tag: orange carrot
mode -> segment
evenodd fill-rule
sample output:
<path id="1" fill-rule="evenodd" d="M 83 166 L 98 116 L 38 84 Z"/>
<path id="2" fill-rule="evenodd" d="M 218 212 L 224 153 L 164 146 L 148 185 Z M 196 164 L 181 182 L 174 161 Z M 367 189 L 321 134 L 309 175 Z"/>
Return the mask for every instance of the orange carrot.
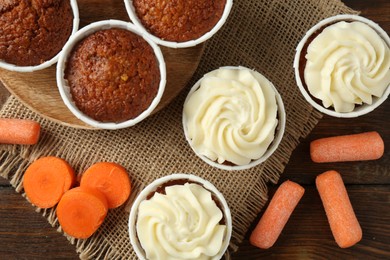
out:
<path id="1" fill-rule="evenodd" d="M 267 249 L 271 247 L 276 241 L 283 229 L 293 211 L 300 200 L 304 193 L 304 188 L 298 184 L 291 181 L 285 181 L 277 190 L 270 202 L 268 207 L 250 236 L 250 243 L 253 245 L 263 249 Z"/>
<path id="2" fill-rule="evenodd" d="M 362 231 L 351 204 L 345 187 L 342 179 L 339 173 L 335 171 L 328 171 L 317 176 L 316 181 L 316 185 L 323 203 L 331 230 L 335 239 L 340 248 L 346 248 L 352 246 L 361 240 L 362 236 Z"/>
<path id="3" fill-rule="evenodd" d="M 29 200 L 35 205 L 41 208 L 49 208 L 55 206 L 59 201 L 62 195 L 71 187 L 75 180 L 75 174 L 71 166 L 64 160 L 57 157 L 50 156 L 48 157 L 42 157 L 32 163 L 27 169 L 23 178 L 23 183 L 24 189 Z"/>
<path id="4" fill-rule="evenodd" d="M 90 189 L 83 187 L 76 187 L 66 192 L 62 197 L 58 204 L 56 212 L 58 220 L 64 232 L 73 237 L 81 239 L 85 239 L 91 236 L 100 226 L 103 222 L 108 212 L 108 205 L 105 196 L 96 189 Z"/>
<path id="5" fill-rule="evenodd" d="M 80 186 L 84 187 L 93 188 L 97 189 L 105 195 L 107 199 L 109 208 L 115 208 L 121 206 L 128 198 L 130 194 L 131 190 L 131 184 L 130 179 L 128 174 L 124 168 L 118 164 L 110 162 L 100 162 L 93 165 L 86 170 L 82 177 L 80 182 Z"/>
<path id="6" fill-rule="evenodd" d="M 27 145 L 36 144 L 38 141 L 40 133 L 40 123 L 30 120 L 20 119 L 4 118 L 0 118 L 0 143 L 7 144 L 25 144 Z"/>
<path id="7" fill-rule="evenodd" d="M 374 132 L 366 132 L 358 134 L 339 136 L 324 138 L 312 141 L 310 145 L 310 154 L 313 161 L 318 163 L 329 162 L 354 161 L 371 160 L 379 159 L 384 154 L 384 143 L 381 137 L 377 132 L 373 131 Z"/>

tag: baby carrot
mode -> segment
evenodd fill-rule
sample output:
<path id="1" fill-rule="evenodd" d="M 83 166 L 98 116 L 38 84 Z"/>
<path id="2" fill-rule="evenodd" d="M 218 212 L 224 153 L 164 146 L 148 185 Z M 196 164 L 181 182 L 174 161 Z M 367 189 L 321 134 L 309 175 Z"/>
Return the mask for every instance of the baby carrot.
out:
<path id="1" fill-rule="evenodd" d="M 57 207 L 56 212 L 58 220 L 64 232 L 73 237 L 81 239 L 85 239 L 91 236 L 100 226 L 103 222 L 108 212 L 108 205 L 105 196 L 96 189 L 90 189 L 83 187 L 76 187 L 66 192 L 62 197 Z"/>
<path id="2" fill-rule="evenodd" d="M 362 231 L 359 223 L 355 215 L 342 179 L 339 173 L 335 171 L 327 171 L 317 176 L 316 181 L 316 185 L 325 209 L 325 210 L 332 233 L 339 247 L 344 248 L 352 246 L 361 240 L 362 236 Z"/>
<path id="3" fill-rule="evenodd" d="M 283 229 L 293 211 L 300 200 L 304 193 L 304 188 L 298 184 L 291 181 L 286 181 L 280 185 L 270 202 L 268 207 L 250 236 L 250 243 L 253 245 L 263 249 L 267 249 L 271 247 L 276 241 Z"/>
<path id="4" fill-rule="evenodd" d="M 4 118 L 0 118 L 0 143 L 7 144 L 25 144 L 27 145 L 36 144 L 38 141 L 40 133 L 40 123 L 30 120 L 20 119 Z"/>
<path id="5" fill-rule="evenodd" d="M 118 164 L 110 162 L 100 162 L 95 164 L 88 168 L 82 176 L 80 183 L 80 186 L 85 187 L 97 189 L 106 196 L 108 203 L 108 208 L 115 208 L 121 206 L 128 198 L 130 194 L 131 190 L 131 184 L 130 179 L 128 174 L 124 168 Z"/>
<path id="6" fill-rule="evenodd" d="M 374 131 L 372 132 L 366 132 L 358 134 L 339 136 L 324 138 L 312 141 L 310 145 L 310 151 L 311 159 L 315 162 L 321 163 L 326 162 L 356 161 L 380 159 L 384 152 L 384 143 L 379 133 Z"/>
<path id="7" fill-rule="evenodd" d="M 57 157 L 50 156 L 48 157 L 42 157 L 32 163 L 27 169 L 23 178 L 23 184 L 25 192 L 29 200 L 35 205 L 41 208 L 49 208 L 55 206 L 59 201 L 62 195 L 71 187 L 75 180 L 75 174 L 71 166 L 64 160 Z"/>

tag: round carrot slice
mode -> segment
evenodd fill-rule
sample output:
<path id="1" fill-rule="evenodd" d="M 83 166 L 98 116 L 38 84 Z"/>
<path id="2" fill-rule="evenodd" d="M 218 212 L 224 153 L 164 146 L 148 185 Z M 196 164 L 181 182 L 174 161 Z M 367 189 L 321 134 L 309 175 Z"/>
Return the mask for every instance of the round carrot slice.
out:
<path id="1" fill-rule="evenodd" d="M 64 160 L 60 158 L 52 156 L 40 158 L 31 164 L 26 171 L 23 178 L 23 185 L 27 196 L 31 203 L 41 208 L 49 208 L 55 206 L 59 201 L 64 193 L 71 187 L 75 180 L 75 174 L 71 166 Z"/>
<path id="2" fill-rule="evenodd" d="M 97 190 L 81 187 L 76 187 L 66 192 L 62 197 L 58 204 L 56 213 L 59 222 L 64 232 L 73 237 L 81 239 L 85 239 L 91 236 L 100 226 L 103 222 L 107 214 L 108 210 L 107 200 L 104 195 Z"/>
<path id="3" fill-rule="evenodd" d="M 129 176 L 127 172 L 123 167 L 118 164 L 110 162 L 100 162 L 93 165 L 86 170 L 82 177 L 80 182 L 80 186 L 85 187 L 96 189 L 103 193 L 106 197 L 108 202 L 108 206 L 110 209 L 118 207 L 122 205 L 128 198 L 130 194 L 131 190 L 131 184 Z"/>

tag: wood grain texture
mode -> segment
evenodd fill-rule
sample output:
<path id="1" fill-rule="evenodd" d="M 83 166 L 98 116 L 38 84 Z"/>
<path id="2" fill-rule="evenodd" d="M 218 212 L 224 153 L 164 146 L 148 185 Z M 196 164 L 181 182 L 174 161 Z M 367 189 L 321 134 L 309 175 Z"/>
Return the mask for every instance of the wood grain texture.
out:
<path id="1" fill-rule="evenodd" d="M 329 226 L 321 200 L 315 187 L 313 186 L 304 186 L 305 190 L 305 194 L 291 216 L 282 233 L 272 248 L 267 250 L 262 250 L 254 247 L 249 244 L 248 240 L 245 240 L 238 253 L 234 255 L 233 259 L 258 259 L 262 258 L 283 259 L 341 259 L 350 258 L 361 259 L 365 258 L 372 259 L 388 259 L 390 256 L 389 246 L 390 236 L 390 211 L 388 210 L 390 199 L 390 187 L 387 185 L 375 185 L 371 186 L 361 185 L 354 185 L 346 187 L 357 218 L 363 230 L 363 238 L 358 244 L 350 248 L 344 249 L 339 248 L 335 242 Z M 274 187 L 270 192 L 271 197 L 275 191 Z"/>
<path id="2" fill-rule="evenodd" d="M 61 124 L 78 128 L 84 128 L 88 129 L 93 128 L 75 117 L 65 105 L 62 100 L 57 88 L 56 79 L 56 66 L 54 65 L 46 69 L 30 73 L 26 73 L 14 72 L 0 69 L 0 80 L 6 88 L 28 107 L 32 110 L 45 117 Z M 161 49 L 166 62 L 167 76 L 167 84 L 164 93 L 160 102 L 152 114 L 158 112 L 173 100 L 187 84 L 195 71 L 198 65 L 204 49 L 204 43 L 191 48 L 177 49 L 162 47 Z M 111 1 L 112 3 L 108 5 L 105 1 L 78 0 L 80 15 L 80 28 L 92 22 L 107 19 L 116 19 L 129 21 L 123 1 Z"/>
<path id="3" fill-rule="evenodd" d="M 36 213 L 30 203 L 8 186 L 0 185 L 0 214 L 2 221 L 0 221 L 0 239 L 1 243 L 0 250 L 0 259 L 43 259 L 47 257 L 47 259 L 78 259 L 74 246 L 69 243 L 66 238 L 49 225 L 45 218 Z"/>
<path id="4" fill-rule="evenodd" d="M 262 213 L 258 217 L 253 223 L 247 234 L 246 239 L 232 259 L 359 259 L 390 259 L 390 162 L 390 103 L 388 99 L 382 106 L 368 115 L 353 119 L 339 119 L 325 116 L 313 130 L 311 134 L 303 140 L 294 152 L 279 182 L 289 179 L 305 186 L 306 192 L 290 219 L 274 247 L 267 250 L 261 250 L 249 244 L 248 237 Z M 0 178 L 0 259 L 79 259 L 75 249 L 61 234 L 56 232 L 47 222 L 45 218 L 34 212 L 33 207 L 22 197 L 13 190 L 8 181 Z M 343 176 L 351 201 L 363 230 L 363 240 L 357 245 L 348 249 L 340 249 L 334 241 L 318 194 L 313 184 L 316 176 L 329 169 L 338 170 Z M 332 135 L 339 135 L 372 130 L 377 130 L 385 140 L 385 156 L 377 161 L 348 163 L 318 164 L 311 162 L 308 151 L 310 141 L 319 138 Z M 386 31 L 390 34 L 390 0 L 344 0 L 346 4 L 356 10 L 362 10 L 362 15 L 375 21 Z M 107 1 L 91 1 L 90 9 L 111 8 L 103 6 Z M 116 10 L 107 10 L 105 18 L 112 18 Z M 0 98 L 9 95 L 0 87 Z M 84 16 L 85 21 L 93 21 L 94 17 Z M 270 198 L 277 187 L 271 185 Z"/>
<path id="5" fill-rule="evenodd" d="M 289 163 L 284 171 L 294 173 L 288 177 L 293 181 L 298 179 L 300 183 L 313 185 L 315 180 L 316 175 L 326 171 L 331 168 L 340 172 L 343 176 L 344 182 L 348 184 L 365 184 L 369 185 L 376 184 L 390 184 L 390 141 L 389 137 L 390 133 L 389 129 L 390 111 L 390 101 L 388 100 L 381 106 L 372 113 L 358 118 L 347 119 L 333 118 L 325 116 L 317 125 L 313 132 L 301 142 L 292 155 Z M 378 160 L 371 161 L 351 162 L 327 163 L 312 163 L 310 157 L 310 142 L 317 139 L 330 136 L 342 135 L 360 133 L 369 131 L 377 131 L 384 140 L 385 146 L 384 156 Z M 282 179 L 287 175 L 282 175 Z"/>

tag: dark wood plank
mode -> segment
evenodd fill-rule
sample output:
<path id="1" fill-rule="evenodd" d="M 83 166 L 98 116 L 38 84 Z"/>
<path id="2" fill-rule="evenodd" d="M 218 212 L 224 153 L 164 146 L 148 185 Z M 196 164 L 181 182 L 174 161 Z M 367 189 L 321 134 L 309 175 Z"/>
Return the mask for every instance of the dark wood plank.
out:
<path id="1" fill-rule="evenodd" d="M 45 258 L 52 259 L 79 259 L 74 246 L 69 243 L 65 237 L 50 226 L 45 218 L 39 214 L 35 212 L 33 207 L 21 195 L 16 193 L 13 188 L 9 186 L 0 186 L 0 214 L 1 218 L 0 225 L 0 239 L 1 243 L 0 250 L 0 259 L 41 259 Z"/>
<path id="2" fill-rule="evenodd" d="M 390 249 L 389 245 L 390 237 L 390 213 L 389 209 L 390 195 L 390 185 L 352 185 L 347 187 L 350 199 L 363 231 L 363 240 L 353 247 L 346 249 L 339 248 L 333 239 L 321 201 L 317 191 L 314 186 L 305 186 L 305 193 L 302 199 L 291 216 L 278 240 L 273 247 L 267 250 L 258 249 L 250 245 L 247 238 L 242 245 L 238 253 L 234 254 L 233 259 L 259 259 L 263 257 L 279 259 L 283 258 L 288 259 L 342 259 L 354 257 L 358 259 L 389 259 L 390 255 Z M 275 188 L 270 191 L 271 197 L 276 189 Z"/>

